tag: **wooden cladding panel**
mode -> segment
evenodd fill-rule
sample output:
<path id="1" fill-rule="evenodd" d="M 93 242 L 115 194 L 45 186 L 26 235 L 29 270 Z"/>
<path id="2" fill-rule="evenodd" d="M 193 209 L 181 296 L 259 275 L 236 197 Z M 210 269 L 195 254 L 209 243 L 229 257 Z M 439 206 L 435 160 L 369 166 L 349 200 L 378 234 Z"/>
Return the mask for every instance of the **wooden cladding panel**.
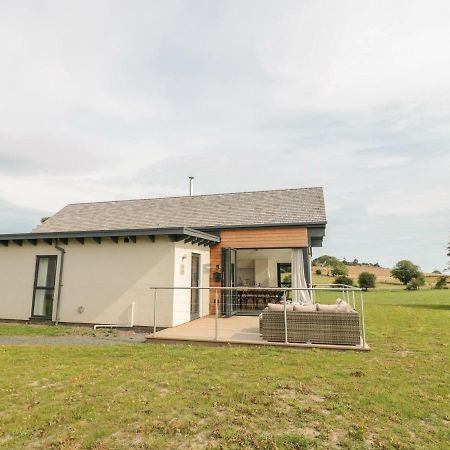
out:
<path id="1" fill-rule="evenodd" d="M 231 247 L 239 249 L 260 248 L 283 248 L 308 247 L 307 227 L 273 227 L 265 228 L 223 230 L 221 233 L 221 247 Z"/>
<path id="2" fill-rule="evenodd" d="M 221 252 L 222 248 L 221 243 L 213 245 L 210 249 L 210 287 L 221 287 L 221 281 L 215 281 L 213 274 L 217 269 L 217 265 L 221 269 L 222 264 L 221 259 Z M 215 291 L 212 289 L 210 289 L 209 314 L 215 314 L 215 310 L 214 301 Z"/>
<path id="3" fill-rule="evenodd" d="M 216 270 L 216 266 L 222 267 L 222 248 L 230 247 L 238 249 L 267 248 L 287 248 L 308 247 L 307 227 L 267 227 L 262 228 L 222 230 L 220 236 L 222 241 L 210 248 L 210 287 L 221 287 L 221 282 L 214 281 L 213 274 Z M 210 314 L 214 314 L 214 298 L 215 292 L 212 288 L 210 291 Z"/>

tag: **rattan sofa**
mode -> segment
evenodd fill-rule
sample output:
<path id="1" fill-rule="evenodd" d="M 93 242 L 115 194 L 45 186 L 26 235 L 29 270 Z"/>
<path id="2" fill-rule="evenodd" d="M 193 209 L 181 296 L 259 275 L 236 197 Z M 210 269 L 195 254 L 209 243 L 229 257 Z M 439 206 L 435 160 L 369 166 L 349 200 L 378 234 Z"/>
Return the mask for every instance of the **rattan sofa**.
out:
<path id="1" fill-rule="evenodd" d="M 286 312 L 287 326 L 287 341 L 293 343 L 302 343 L 357 346 L 361 344 L 360 338 L 359 319 L 358 313 L 354 312 L 327 312 L 323 311 L 307 312 L 296 312 Z M 260 332 L 263 339 L 268 341 L 277 342 L 285 342 L 284 311 L 271 311 L 267 309 L 261 313 L 260 320 Z"/>

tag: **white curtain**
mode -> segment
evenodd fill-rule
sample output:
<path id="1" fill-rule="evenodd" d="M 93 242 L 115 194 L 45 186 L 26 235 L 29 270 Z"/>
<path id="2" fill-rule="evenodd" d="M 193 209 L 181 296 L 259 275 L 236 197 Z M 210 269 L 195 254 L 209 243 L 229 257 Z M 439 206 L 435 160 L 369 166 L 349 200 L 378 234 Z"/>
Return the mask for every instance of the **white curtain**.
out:
<path id="1" fill-rule="evenodd" d="M 291 252 L 291 282 L 292 288 L 308 288 L 306 281 L 305 276 L 303 250 L 302 248 L 293 248 Z M 294 302 L 298 302 L 304 304 L 311 304 L 312 302 L 310 296 L 309 291 L 305 290 L 299 290 L 297 291 L 292 291 L 292 298 Z"/>

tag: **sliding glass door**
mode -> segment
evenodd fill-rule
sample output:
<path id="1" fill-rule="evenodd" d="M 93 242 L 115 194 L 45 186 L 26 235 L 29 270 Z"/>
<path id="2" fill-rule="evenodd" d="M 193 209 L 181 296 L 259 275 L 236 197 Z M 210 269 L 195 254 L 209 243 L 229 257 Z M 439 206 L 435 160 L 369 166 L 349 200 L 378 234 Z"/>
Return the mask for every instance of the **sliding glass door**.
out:
<path id="1" fill-rule="evenodd" d="M 223 272 L 222 287 L 236 287 L 236 267 L 237 253 L 236 249 L 230 248 L 222 248 L 222 268 Z M 222 295 L 223 303 L 222 311 L 226 316 L 230 316 L 236 314 L 237 292 L 234 290 L 224 290 Z"/>
<path id="2" fill-rule="evenodd" d="M 32 317 L 48 319 L 52 318 L 54 296 L 56 275 L 57 257 L 55 256 L 37 256 L 33 296 L 32 311 Z"/>

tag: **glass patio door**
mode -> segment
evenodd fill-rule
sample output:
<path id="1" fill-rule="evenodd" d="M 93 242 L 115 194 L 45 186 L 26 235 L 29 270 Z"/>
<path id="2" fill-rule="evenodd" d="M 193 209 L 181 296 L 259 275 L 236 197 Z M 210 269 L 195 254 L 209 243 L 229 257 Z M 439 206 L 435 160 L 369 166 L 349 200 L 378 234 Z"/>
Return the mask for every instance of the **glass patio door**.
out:
<path id="1" fill-rule="evenodd" d="M 33 298 L 32 309 L 32 317 L 47 319 L 51 319 L 52 317 L 53 306 L 56 276 L 57 256 L 37 256 Z"/>
<path id="2" fill-rule="evenodd" d="M 236 287 L 236 265 L 237 253 L 236 249 L 230 248 L 222 248 L 222 268 L 223 272 L 222 287 Z M 223 302 L 222 311 L 226 316 L 230 316 L 236 313 L 237 294 L 236 290 L 224 290 L 222 297 Z"/>
<path id="3" fill-rule="evenodd" d="M 198 254 L 192 253 L 191 258 L 191 287 L 200 287 L 200 255 Z M 193 320 L 198 319 L 200 315 L 200 290 L 196 289 L 191 289 L 190 319 Z"/>

